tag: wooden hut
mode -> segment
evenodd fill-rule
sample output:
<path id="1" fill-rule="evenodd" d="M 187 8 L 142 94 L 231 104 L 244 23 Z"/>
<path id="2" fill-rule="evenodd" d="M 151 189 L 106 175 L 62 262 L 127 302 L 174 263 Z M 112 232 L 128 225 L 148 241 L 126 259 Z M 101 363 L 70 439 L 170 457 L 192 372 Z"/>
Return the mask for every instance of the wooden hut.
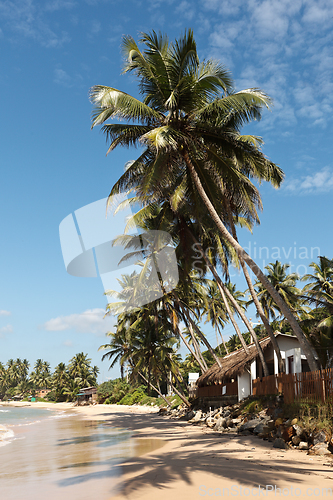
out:
<path id="1" fill-rule="evenodd" d="M 252 382 L 258 377 L 262 378 L 263 372 L 261 364 L 255 344 L 253 343 L 248 346 L 249 353 L 247 355 L 242 348 L 221 358 L 222 369 L 220 369 L 216 363 L 205 373 L 199 377 L 197 381 L 198 391 L 197 393 L 198 397 L 210 397 L 237 396 L 239 401 L 244 398 L 252 394 Z M 282 357 L 286 363 L 286 373 L 298 373 L 309 370 L 305 357 L 302 353 L 297 338 L 291 335 L 286 335 L 276 331 L 275 335 L 280 348 Z M 267 337 L 259 341 L 271 376 L 278 373 L 278 367 L 277 358 L 272 345 L 270 338 Z"/>
<path id="2" fill-rule="evenodd" d="M 78 405 L 82 404 L 83 403 L 93 403 L 97 402 L 97 388 L 92 386 L 85 388 L 81 389 L 79 394 L 78 395 Z"/>

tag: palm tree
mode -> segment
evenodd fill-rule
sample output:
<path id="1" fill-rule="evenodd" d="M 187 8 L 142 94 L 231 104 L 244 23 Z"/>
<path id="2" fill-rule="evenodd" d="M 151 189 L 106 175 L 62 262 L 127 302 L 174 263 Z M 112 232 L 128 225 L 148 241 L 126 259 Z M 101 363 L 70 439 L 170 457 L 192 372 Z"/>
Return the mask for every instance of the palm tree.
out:
<path id="1" fill-rule="evenodd" d="M 305 285 L 302 292 L 303 296 L 311 305 L 315 305 L 315 309 L 311 310 L 311 318 L 304 322 L 309 332 L 309 337 L 315 347 L 319 353 L 322 365 L 327 368 L 332 366 L 333 362 L 333 260 L 326 257 L 319 256 L 319 264 L 312 262 L 309 266 L 314 270 L 313 274 L 306 274 L 301 280 L 311 282 Z"/>
<path id="2" fill-rule="evenodd" d="M 267 95 L 257 89 L 249 89 L 234 93 L 230 74 L 220 65 L 210 60 L 203 63 L 199 62 L 193 34 L 189 29 L 181 39 L 170 45 L 166 37 L 155 33 L 142 35 L 141 40 L 147 47 L 143 53 L 131 37 L 124 37 L 123 50 L 127 57 L 124 72 L 133 72 L 138 76 L 140 90 L 144 97 L 142 102 L 125 93 L 110 87 L 96 86 L 91 89 L 91 100 L 96 106 L 92 127 L 103 124 L 102 130 L 110 141 L 109 152 L 117 146 L 144 145 L 146 149 L 121 177 L 112 189 L 111 194 L 135 188 L 143 203 L 157 201 L 164 185 L 182 177 L 182 190 L 196 191 L 223 237 L 235 249 L 272 296 L 291 325 L 313 370 L 317 368 L 317 358 L 293 314 L 264 274 L 228 230 L 229 222 L 224 223 L 219 213 L 225 213 L 225 184 L 230 192 L 239 194 L 228 198 L 244 206 L 235 208 L 238 216 L 243 209 L 249 219 L 257 220 L 256 208 L 261 206 L 259 193 L 249 178 L 273 180 L 277 186 L 283 178 L 283 172 L 262 154 L 258 138 L 240 136 L 239 131 L 240 127 L 251 120 L 260 118 L 261 109 L 268 106 L 270 101 Z M 122 118 L 135 123 L 117 124 L 104 123 L 111 118 Z"/>
<path id="3" fill-rule="evenodd" d="M 308 265 L 314 270 L 313 274 L 307 274 L 302 277 L 302 281 L 311 281 L 302 289 L 310 296 L 319 298 L 321 293 L 325 293 L 333 296 L 333 259 L 331 260 L 326 257 L 320 256 L 319 259 L 319 264 L 313 262 Z"/>
<path id="4" fill-rule="evenodd" d="M 282 297 L 294 314 L 300 319 L 306 312 L 300 290 L 296 285 L 297 282 L 300 278 L 297 273 L 287 273 L 290 264 L 282 264 L 278 260 L 274 263 L 271 263 L 264 268 L 267 270 L 267 277 L 271 284 Z M 259 281 L 255 283 L 258 291 L 257 296 L 260 301 L 266 317 L 268 319 L 274 320 L 278 317 L 282 315 L 281 309 L 272 298 L 265 287 Z"/>
<path id="5" fill-rule="evenodd" d="M 68 385 L 68 380 L 69 378 L 67 370 L 65 363 L 61 362 L 56 367 L 52 377 L 52 386 L 55 392 L 56 398 L 57 401 L 61 400 L 64 393 L 65 389 Z"/>

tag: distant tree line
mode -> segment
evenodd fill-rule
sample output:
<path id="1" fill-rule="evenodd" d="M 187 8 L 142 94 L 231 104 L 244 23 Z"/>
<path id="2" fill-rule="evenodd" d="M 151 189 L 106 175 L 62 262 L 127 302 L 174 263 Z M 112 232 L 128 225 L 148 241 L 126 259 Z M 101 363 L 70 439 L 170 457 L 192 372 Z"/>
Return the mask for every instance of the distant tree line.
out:
<path id="1" fill-rule="evenodd" d="M 30 364 L 28 360 L 17 358 L 16 360 L 10 359 L 5 365 L 0 362 L 0 398 L 4 400 L 19 396 L 23 397 L 34 396 L 42 390 L 48 389 L 47 399 L 54 401 L 74 401 L 82 388 L 96 385 L 99 371 L 98 366 L 91 366 L 91 360 L 82 352 L 72 357 L 67 365 L 62 362 L 57 365 L 53 373 L 51 372 L 50 363 L 38 358 L 34 365 L 33 370 L 29 373 Z"/>

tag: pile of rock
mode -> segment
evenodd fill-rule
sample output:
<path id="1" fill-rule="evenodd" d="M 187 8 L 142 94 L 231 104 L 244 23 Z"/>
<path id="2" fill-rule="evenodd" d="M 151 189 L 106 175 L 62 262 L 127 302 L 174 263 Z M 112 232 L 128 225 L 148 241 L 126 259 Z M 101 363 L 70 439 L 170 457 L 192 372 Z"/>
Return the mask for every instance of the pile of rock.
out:
<path id="1" fill-rule="evenodd" d="M 227 406 L 212 410 L 205 411 L 201 408 L 190 410 L 182 405 L 175 409 L 163 412 L 173 418 L 188 421 L 191 425 L 206 426 L 220 433 L 235 432 L 244 435 L 255 435 L 263 439 L 273 442 L 273 447 L 283 449 L 295 448 L 301 450 L 307 450 L 309 454 L 319 455 L 321 456 L 333 454 L 333 440 L 326 431 L 320 430 L 309 432 L 299 424 L 297 418 L 291 419 L 286 419 L 281 416 L 282 410 L 278 408 L 273 409 L 267 408 L 254 415 L 250 414 L 244 415 L 241 411 L 240 404 L 231 406 Z"/>

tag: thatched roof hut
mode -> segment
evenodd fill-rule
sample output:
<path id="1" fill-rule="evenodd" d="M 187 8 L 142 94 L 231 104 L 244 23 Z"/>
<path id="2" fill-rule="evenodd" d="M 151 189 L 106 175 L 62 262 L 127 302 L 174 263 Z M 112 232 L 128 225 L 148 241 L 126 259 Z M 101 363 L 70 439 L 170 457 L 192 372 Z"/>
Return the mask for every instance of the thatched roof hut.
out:
<path id="1" fill-rule="evenodd" d="M 220 359 L 223 369 L 221 370 L 216 363 L 206 372 L 197 379 L 197 387 L 203 387 L 212 385 L 223 384 L 237 377 L 238 374 L 242 374 L 246 370 L 247 370 L 250 364 L 258 355 L 258 353 L 254 343 L 248 346 L 249 354 L 246 354 L 243 348 L 233 352 Z M 266 337 L 259 342 L 263 351 L 264 351 L 271 345 L 271 341 L 269 337 Z"/>

